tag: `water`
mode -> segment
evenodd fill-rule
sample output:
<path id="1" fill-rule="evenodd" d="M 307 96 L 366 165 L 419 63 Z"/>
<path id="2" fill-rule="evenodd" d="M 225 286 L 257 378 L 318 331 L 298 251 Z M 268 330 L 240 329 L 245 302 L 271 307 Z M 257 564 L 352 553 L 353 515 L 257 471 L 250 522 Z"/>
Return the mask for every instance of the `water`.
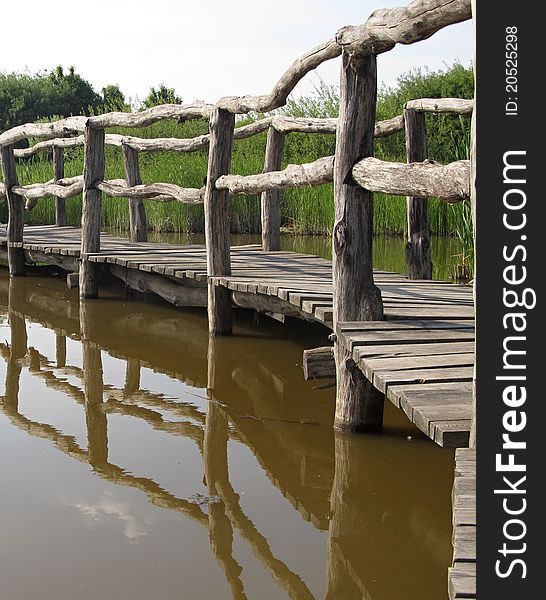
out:
<path id="1" fill-rule="evenodd" d="M 303 380 L 301 368 L 302 349 L 324 344 L 328 332 L 321 327 L 296 321 L 288 327 L 264 317 L 256 323 L 251 315 L 238 310 L 234 337 L 209 340 L 205 311 L 179 310 L 162 303 L 127 301 L 121 288 L 105 289 L 101 299 L 80 304 L 75 290 L 66 291 L 63 279 L 31 277 L 9 280 L 4 268 L 0 273 L 0 598 L 21 600 L 154 599 L 315 599 L 432 600 L 447 598 L 447 567 L 451 560 L 451 492 L 454 452 L 437 447 L 409 424 L 404 415 L 387 402 L 383 435 L 346 435 L 333 432 L 334 388 Z"/>

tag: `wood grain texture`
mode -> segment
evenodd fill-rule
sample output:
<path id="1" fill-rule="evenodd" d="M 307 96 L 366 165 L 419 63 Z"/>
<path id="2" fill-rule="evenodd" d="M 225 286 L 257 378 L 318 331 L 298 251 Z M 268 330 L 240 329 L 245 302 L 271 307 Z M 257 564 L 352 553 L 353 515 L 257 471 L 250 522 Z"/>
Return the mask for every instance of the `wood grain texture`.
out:
<path id="1" fill-rule="evenodd" d="M 421 112 L 444 113 L 449 113 L 465 115 L 471 115 L 474 108 L 474 99 L 448 98 L 422 98 L 407 101 L 404 106 L 405 109 L 409 109 Z"/>
<path id="2" fill-rule="evenodd" d="M 377 87 L 376 56 L 356 57 L 343 52 L 340 85 L 340 112 L 336 144 L 334 172 L 334 192 L 335 222 L 333 230 L 333 261 L 332 265 L 333 281 L 333 314 L 334 324 L 343 321 L 383 319 L 383 306 L 380 292 L 374 283 L 372 263 L 373 207 L 373 193 L 356 186 L 351 177 L 351 169 L 358 159 L 373 155 L 373 138 L 375 118 Z M 345 348 L 336 342 L 334 346 L 337 380 L 335 427 L 355 431 L 380 429 L 382 425 L 383 399 L 360 371 Z"/>
<path id="3" fill-rule="evenodd" d="M 430 161 L 408 164 L 387 162 L 372 157 L 368 157 L 356 163 L 352 170 L 352 175 L 359 185 L 371 191 L 395 195 L 404 195 L 422 198 L 435 197 L 453 203 L 469 198 L 470 192 L 470 161 L 462 160 L 443 165 Z"/>
<path id="4" fill-rule="evenodd" d="M 19 185 L 13 148 L 13 146 L 0 146 L 0 154 L 4 183 L 4 188 L 7 199 L 8 209 L 7 240 L 7 250 L 10 276 L 19 276 L 25 274 L 25 262 L 23 249 L 20 247 L 23 241 L 24 215 L 24 202 L 14 193 L 13 188 Z"/>
<path id="5" fill-rule="evenodd" d="M 308 349 L 303 351 L 303 362 L 304 380 L 310 380 L 320 378 L 335 378 L 336 372 L 334 354 L 334 350 L 332 346 L 323 347 Z"/>
<path id="6" fill-rule="evenodd" d="M 471 18 L 470 0 L 415 0 L 406 6 L 375 10 L 363 25 L 343 27 L 336 33 L 336 42 L 348 53 L 364 55 L 378 54 L 391 50 L 397 44 L 411 44 L 428 38 L 441 29 L 449 25 L 464 21 Z"/>
<path id="7" fill-rule="evenodd" d="M 273 189 L 262 192 L 261 197 L 261 214 L 262 246 L 265 251 L 275 251 L 280 250 L 280 228 L 281 222 L 280 199 L 280 194 L 278 189 Z M 281 167 L 285 135 L 272 127 L 270 127 L 268 132 L 263 173 L 279 171 Z"/>
<path id="8" fill-rule="evenodd" d="M 54 171 L 54 182 L 64 179 L 64 148 L 61 146 L 53 146 L 52 152 Z M 64 198 L 58 195 L 55 199 L 55 222 L 57 226 L 62 227 L 66 226 L 67 224 L 66 203 Z"/>
<path id="9" fill-rule="evenodd" d="M 30 123 L 18 126 L 11 129 L 0 134 L 0 146 L 5 146 L 14 144 L 19 141 L 30 137 L 45 138 L 53 138 L 76 132 L 80 133 L 84 131 L 89 117 L 76 116 L 78 117 L 69 117 L 55 122 L 38 124 L 34 123 Z"/>
<path id="10" fill-rule="evenodd" d="M 324 62 L 340 55 L 341 49 L 336 40 L 332 39 L 315 47 L 300 57 L 296 59 L 275 85 L 270 94 L 257 96 L 231 96 L 220 99 L 217 103 L 218 107 L 234 113 L 245 114 L 252 111 L 261 112 L 269 112 L 284 105 L 289 94 L 300 80 L 308 73 Z"/>
<path id="11" fill-rule="evenodd" d="M 215 187 L 221 190 L 229 190 L 230 194 L 255 195 L 268 190 L 304 187 L 326 183 L 333 181 L 333 170 L 334 156 L 321 158 L 311 163 L 296 165 L 288 165 L 284 170 L 246 176 L 238 175 L 226 175 L 219 178 Z"/>
<path id="12" fill-rule="evenodd" d="M 411 196 L 407 196 L 407 242 L 405 250 L 407 271 L 410 279 L 432 279 L 432 266 L 430 243 L 430 234 L 428 222 L 428 199 Z M 411 109 L 404 108 L 404 117 L 406 140 L 406 155 L 408 163 L 422 162 L 428 158 L 426 123 L 424 114 Z"/>
<path id="13" fill-rule="evenodd" d="M 153 107 L 146 110 L 134 113 L 118 112 L 112 112 L 88 118 L 88 122 L 90 129 L 102 129 L 110 127 L 145 127 L 157 122 L 164 120 L 182 120 L 203 118 L 208 119 L 212 113 L 214 106 L 207 104 L 198 102 L 191 104 L 165 104 Z"/>
<path id="14" fill-rule="evenodd" d="M 128 202 L 131 240 L 144 242 L 147 241 L 147 229 L 146 212 L 145 207 L 141 199 L 135 198 L 129 198 Z M 124 164 L 127 186 L 130 187 L 137 186 L 142 184 L 139 161 L 139 152 L 125 145 L 124 144 L 123 149 Z"/>
<path id="15" fill-rule="evenodd" d="M 102 193 L 96 186 L 96 182 L 104 180 L 105 168 L 105 133 L 103 129 L 94 129 L 86 126 L 85 133 L 83 187 L 82 218 L 81 256 L 80 273 L 80 296 L 84 298 L 90 298 L 98 296 L 98 287 L 99 265 L 88 261 L 88 254 L 97 253 L 100 249 L 101 221 Z"/>
<path id="16" fill-rule="evenodd" d="M 230 252 L 230 238 L 228 206 L 228 192 L 217 187 L 217 179 L 230 171 L 235 118 L 233 113 L 220 109 L 214 109 L 210 119 L 210 143 L 207 181 L 204 198 L 205 216 L 205 236 L 207 252 L 207 276 L 231 275 Z M 232 310 L 229 290 L 208 283 L 208 305 L 209 333 L 213 335 L 229 335 L 232 331 Z"/>

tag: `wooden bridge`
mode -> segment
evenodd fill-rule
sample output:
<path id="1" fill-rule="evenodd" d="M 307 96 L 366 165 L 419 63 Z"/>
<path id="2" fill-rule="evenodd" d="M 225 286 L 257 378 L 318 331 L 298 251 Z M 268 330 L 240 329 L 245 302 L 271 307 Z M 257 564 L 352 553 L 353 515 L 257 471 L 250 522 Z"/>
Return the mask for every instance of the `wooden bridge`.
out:
<path id="1" fill-rule="evenodd" d="M 138 113 L 111 113 L 89 117 L 72 117 L 51 123 L 22 125 L 0 134 L 0 152 L 4 182 L 0 189 L 9 204 L 9 224 L 0 234 L 11 276 L 23 275 L 30 264 L 47 262 L 67 270 L 71 283 L 78 282 L 81 298 L 96 298 L 102 277 L 113 275 L 140 292 L 155 293 L 178 306 L 206 306 L 211 336 L 232 333 L 232 307 L 255 309 L 276 318 L 296 317 L 321 322 L 332 330 L 333 348 L 321 352 L 326 363 L 334 356 L 337 391 L 335 427 L 352 431 L 372 431 L 381 428 L 385 396 L 401 409 L 428 436 L 441 445 L 474 446 L 475 436 L 473 413 L 474 332 L 472 288 L 433 281 L 427 215 L 427 197 L 435 197 L 452 203 L 475 197 L 472 161 L 458 161 L 444 166 L 428 160 L 424 112 L 473 113 L 472 99 L 419 99 L 408 102 L 402 115 L 385 122 L 375 123 L 377 84 L 376 56 L 400 43 L 409 44 L 428 38 L 443 27 L 471 18 L 471 0 L 416 0 L 403 8 L 376 11 L 363 25 L 343 28 L 335 37 L 296 60 L 267 96 L 224 97 L 215 104 L 163 105 Z M 335 220 L 332 241 L 333 262 L 280 250 L 279 190 L 320 184 L 334 181 Z M 340 114 L 338 119 L 290 119 L 276 115 L 236 128 L 235 115 L 271 111 L 283 105 L 299 79 L 324 61 L 340 56 L 342 60 L 340 84 Z M 408 275 L 372 271 L 373 192 L 408 196 Z M 147 242 L 144 200 L 204 203 L 206 245 L 181 247 Z M 173 183 L 141 184 L 139 152 L 158 151 L 189 152 L 206 148 L 209 156 L 205 188 L 187 189 Z M 262 246 L 229 247 L 229 194 L 262 195 Z M 280 170 L 284 136 L 293 131 L 336 133 L 336 155 Z M 164 119 L 197 119 L 208 119 L 211 134 L 192 139 L 144 139 L 105 133 L 110 127 L 143 127 Z M 269 131 L 263 174 L 244 176 L 229 173 L 233 141 L 265 130 Z M 115 198 L 129 198 L 131 241 L 101 233 L 101 201 L 103 193 Z M 54 177 L 50 182 L 19 185 L 16 159 L 51 149 L 54 162 Z M 405 130 L 408 164 L 384 162 L 374 158 L 374 138 Z M 24 227 L 24 211 L 48 195 L 56 197 L 57 221 L 55 226 Z M 105 181 L 105 144 L 122 147 L 127 179 Z M 64 178 L 64 149 L 84 145 L 84 173 L 78 177 Z M 83 193 L 81 228 L 66 227 L 65 201 Z M 16 150 L 14 144 L 28 138 L 45 138 L 27 150 Z"/>

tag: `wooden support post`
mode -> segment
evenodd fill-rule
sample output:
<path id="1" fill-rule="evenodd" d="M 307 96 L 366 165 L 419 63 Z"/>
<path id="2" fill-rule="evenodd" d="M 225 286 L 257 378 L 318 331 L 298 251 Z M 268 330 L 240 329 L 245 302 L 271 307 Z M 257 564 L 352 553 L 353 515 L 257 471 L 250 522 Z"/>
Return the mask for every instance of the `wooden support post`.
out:
<path id="1" fill-rule="evenodd" d="M 58 333 L 56 333 L 56 364 L 57 368 L 62 368 L 66 366 L 66 336 Z"/>
<path id="2" fill-rule="evenodd" d="M 108 462 L 107 418 L 106 414 L 102 409 L 104 387 L 101 350 L 89 340 L 89 334 L 91 327 L 91 314 L 83 300 L 80 304 L 80 330 L 83 359 L 83 366 L 85 410 L 88 444 L 88 460 L 90 465 L 99 470 Z"/>
<path id="3" fill-rule="evenodd" d="M 0 156 L 6 193 L 8 209 L 7 244 L 9 271 L 11 276 L 19 276 L 25 274 L 25 264 L 24 251 L 22 247 L 23 238 L 24 216 L 24 202 L 23 198 L 12 193 L 12 187 L 19 185 L 14 154 L 14 146 L 0 146 Z"/>
<path id="4" fill-rule="evenodd" d="M 127 358 L 127 362 L 125 383 L 123 391 L 124 395 L 129 396 L 129 397 L 135 393 L 140 389 L 140 378 L 141 364 L 139 359 L 135 358 Z"/>
<path id="5" fill-rule="evenodd" d="M 264 251 L 276 251 L 280 250 L 280 190 L 268 190 L 261 193 L 261 213 L 262 235 L 262 245 Z M 276 130 L 273 126 L 269 126 L 263 173 L 281 170 L 282 155 L 284 144 L 285 134 Z"/>
<path id="6" fill-rule="evenodd" d="M 374 285 L 372 261 L 373 207 L 373 194 L 357 185 L 353 180 L 351 174 L 352 167 L 358 160 L 373 155 L 373 145 L 377 89 L 376 56 L 356 56 L 343 52 L 340 85 L 340 113 L 337 130 L 334 175 L 335 224 L 333 231 L 333 312 L 334 326 L 342 321 L 383 320 L 383 307 L 380 290 Z M 349 352 L 336 342 L 334 348 L 336 362 L 337 384 L 335 427 L 354 431 L 375 430 L 381 429 L 384 397 L 375 390 L 355 364 Z"/>
<path id="7" fill-rule="evenodd" d="M 80 276 L 80 297 L 91 298 L 98 296 L 98 284 L 99 264 L 88 261 L 87 254 L 100 252 L 101 207 L 102 203 L 102 193 L 95 186 L 95 182 L 104 180 L 105 168 L 105 156 L 104 152 L 105 138 L 104 129 L 94 130 L 87 126 L 85 130 L 84 163 L 84 170 L 83 177 L 84 181 L 82 213 L 82 230 Z"/>
<path id="8" fill-rule="evenodd" d="M 142 200 L 134 198 L 129 200 L 129 212 L 131 239 L 132 241 L 141 242 L 147 241 L 147 223 L 145 206 Z M 123 154 L 127 185 L 131 186 L 142 185 L 139 163 L 139 152 L 127 145 L 123 145 Z"/>
<path id="9" fill-rule="evenodd" d="M 409 279 L 432 279 L 432 265 L 430 249 L 430 234 L 428 222 L 428 199 L 407 196 L 407 212 L 408 240 L 406 246 L 406 261 Z M 404 109 L 404 117 L 406 140 L 407 163 L 422 162 L 428 158 L 425 113 L 416 111 L 412 109 Z"/>
<path id="10" fill-rule="evenodd" d="M 215 190 L 215 182 L 221 176 L 229 173 L 233 142 L 233 135 L 235 119 L 234 114 L 221 109 L 215 109 L 211 115 L 210 126 L 210 139 L 207 181 L 204 199 L 205 219 L 205 232 L 207 259 L 207 270 L 208 276 L 222 276 L 231 274 L 230 254 L 230 238 L 228 206 L 229 197 L 227 190 Z M 209 333 L 213 335 L 229 335 L 232 331 L 232 311 L 230 291 L 226 288 L 213 285 L 209 280 L 208 289 L 208 307 Z"/>
<path id="11" fill-rule="evenodd" d="M 54 182 L 56 182 L 64 178 L 64 148 L 56 146 L 53 146 Z M 66 202 L 65 198 L 57 197 L 55 199 L 55 203 L 56 225 L 59 227 L 67 226 Z"/>

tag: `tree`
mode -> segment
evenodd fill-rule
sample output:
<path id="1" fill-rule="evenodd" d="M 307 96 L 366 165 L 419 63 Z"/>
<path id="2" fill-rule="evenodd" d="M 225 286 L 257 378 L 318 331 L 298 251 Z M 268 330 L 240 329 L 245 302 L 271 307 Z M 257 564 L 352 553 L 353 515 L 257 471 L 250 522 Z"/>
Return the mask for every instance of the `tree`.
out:
<path id="1" fill-rule="evenodd" d="M 127 111 L 129 107 L 123 93 L 117 84 L 110 84 L 102 88 L 102 93 L 103 109 L 105 112 L 120 111 Z"/>
<path id="2" fill-rule="evenodd" d="M 50 72 L 33 74 L 25 73 L 0 73 L 0 130 L 5 130 L 18 125 L 44 118 L 59 116 L 65 117 L 74 115 L 89 114 L 102 105 L 103 98 L 95 92 L 91 84 L 76 73 L 72 66 L 66 74 L 62 66 L 58 66 Z"/>
<path id="3" fill-rule="evenodd" d="M 155 106 L 163 104 L 180 104 L 182 100 L 176 93 L 174 88 L 170 88 L 161 83 L 158 88 L 151 87 L 148 95 L 142 103 L 142 109 L 146 109 Z"/>

